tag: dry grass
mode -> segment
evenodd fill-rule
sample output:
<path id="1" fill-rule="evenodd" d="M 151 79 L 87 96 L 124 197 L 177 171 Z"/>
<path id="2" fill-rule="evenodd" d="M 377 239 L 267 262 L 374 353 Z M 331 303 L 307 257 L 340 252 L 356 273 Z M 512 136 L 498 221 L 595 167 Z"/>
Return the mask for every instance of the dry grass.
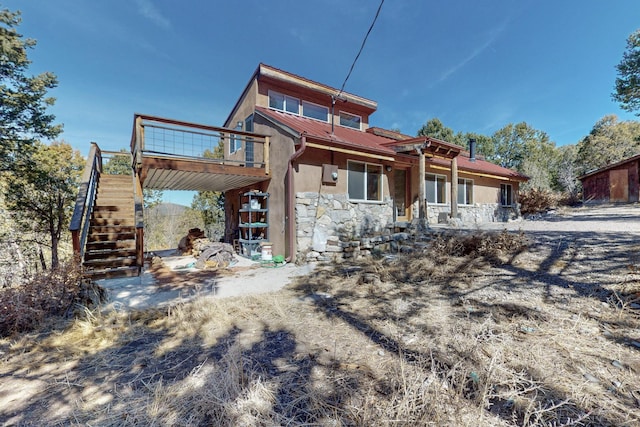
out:
<path id="1" fill-rule="evenodd" d="M 90 283 L 83 283 L 80 272 L 75 263 L 69 262 L 62 265 L 58 269 L 40 272 L 28 278 L 22 283 L 16 283 L 11 286 L 0 289 L 0 338 L 42 327 L 43 323 L 62 317 L 69 317 L 76 309 L 92 305 L 92 301 L 98 301 L 105 296 L 100 294 L 101 290 Z"/>
<path id="2" fill-rule="evenodd" d="M 558 253 L 553 264 L 520 233 L 437 235 L 421 252 L 322 267 L 283 291 L 267 295 L 219 300 L 204 297 L 163 310 L 132 312 L 90 313 L 58 332 L 25 335 L 0 342 L 2 362 L 0 389 L 0 421 L 19 424 L 47 420 L 49 424 L 96 425 L 237 425 L 241 426 L 302 425 L 371 426 L 461 425 L 478 426 L 638 425 L 640 421 L 640 350 L 634 346 L 640 321 L 635 305 L 640 295 L 640 276 L 622 264 L 616 281 L 610 281 L 605 293 L 582 290 L 570 267 L 578 262 Z M 8 391 L 20 389 L 20 399 Z M 595 263 L 589 274 L 597 276 Z"/>

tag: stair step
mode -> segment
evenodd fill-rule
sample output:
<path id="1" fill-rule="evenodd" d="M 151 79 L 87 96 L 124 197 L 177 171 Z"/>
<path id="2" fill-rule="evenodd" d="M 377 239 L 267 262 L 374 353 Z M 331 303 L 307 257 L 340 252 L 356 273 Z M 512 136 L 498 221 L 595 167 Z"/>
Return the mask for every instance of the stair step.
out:
<path id="1" fill-rule="evenodd" d="M 125 182 L 114 182 L 100 183 L 97 189 L 98 193 L 103 192 L 119 192 L 124 195 L 129 195 L 133 196 L 133 188 L 132 181 Z"/>
<path id="2" fill-rule="evenodd" d="M 120 202 L 112 199 L 106 200 L 97 199 L 94 204 L 93 209 L 94 213 L 97 209 L 101 211 L 130 212 L 134 212 L 135 208 L 135 205 L 133 201 L 124 201 Z"/>
<path id="3" fill-rule="evenodd" d="M 96 227 L 126 227 L 135 228 L 135 221 L 131 218 L 92 218 L 90 224 L 91 228 Z"/>
<path id="4" fill-rule="evenodd" d="M 123 231 L 128 232 L 135 231 L 135 223 L 133 218 L 120 219 L 112 218 L 95 218 L 90 221 L 90 232 L 121 232 Z"/>
<path id="5" fill-rule="evenodd" d="M 120 249 L 135 249 L 136 245 L 136 241 L 132 239 L 130 240 L 108 241 L 100 241 L 88 242 L 86 246 L 86 252 L 99 251 L 113 250 Z"/>
<path id="6" fill-rule="evenodd" d="M 87 242 L 109 242 L 127 240 L 131 240 L 135 239 L 135 232 L 110 232 L 108 233 L 91 233 L 87 238 Z"/>
<path id="7" fill-rule="evenodd" d="M 134 256 L 132 257 L 125 257 L 105 259 L 94 259 L 86 261 L 83 264 L 84 267 L 88 269 L 102 269 L 118 267 L 132 266 L 136 265 L 136 257 Z"/>
<path id="8" fill-rule="evenodd" d="M 85 270 L 84 275 L 91 278 L 95 280 L 103 279 L 107 279 L 121 277 L 134 277 L 139 275 L 139 268 L 136 266 L 132 267 L 127 267 L 115 268 L 92 270 Z"/>
<path id="9" fill-rule="evenodd" d="M 97 197 L 97 203 L 102 204 L 108 204 L 104 202 L 112 200 L 118 204 L 123 203 L 133 203 L 134 199 L 133 195 L 125 194 L 121 189 L 116 191 L 99 191 Z"/>
<path id="10" fill-rule="evenodd" d="M 104 249 L 91 250 L 85 252 L 84 257 L 85 262 L 89 261 L 98 260 L 105 261 L 117 259 L 127 258 L 136 256 L 136 251 L 135 247 L 131 248 Z"/>
<path id="11" fill-rule="evenodd" d="M 133 212 L 134 207 L 132 203 L 131 206 L 127 206 L 115 204 L 107 203 L 101 203 L 99 199 L 93 206 L 93 212 Z"/>
<path id="12" fill-rule="evenodd" d="M 130 183 L 132 179 L 132 175 L 116 174 L 101 174 L 100 179 L 101 183 L 104 180 L 111 181 L 124 180 L 128 180 Z"/>
<path id="13" fill-rule="evenodd" d="M 102 219 L 104 220 L 107 219 L 121 220 L 128 219 L 132 220 L 135 216 L 133 212 L 127 213 L 129 212 L 117 211 L 100 210 L 92 212 L 91 216 L 91 220 Z"/>

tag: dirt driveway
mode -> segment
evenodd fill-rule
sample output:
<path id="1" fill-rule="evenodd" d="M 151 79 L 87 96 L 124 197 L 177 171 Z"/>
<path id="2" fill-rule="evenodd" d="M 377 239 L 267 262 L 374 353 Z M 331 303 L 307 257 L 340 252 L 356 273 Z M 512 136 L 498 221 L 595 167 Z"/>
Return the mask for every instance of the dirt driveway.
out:
<path id="1" fill-rule="evenodd" d="M 479 227 L 483 229 L 496 229 L 521 230 L 531 232 L 581 232 L 604 233 L 640 233 L 640 204 L 612 205 L 598 205 L 575 208 L 562 208 L 551 212 L 547 214 L 535 215 L 527 219 L 509 222 L 505 224 L 497 223 L 485 224 Z"/>

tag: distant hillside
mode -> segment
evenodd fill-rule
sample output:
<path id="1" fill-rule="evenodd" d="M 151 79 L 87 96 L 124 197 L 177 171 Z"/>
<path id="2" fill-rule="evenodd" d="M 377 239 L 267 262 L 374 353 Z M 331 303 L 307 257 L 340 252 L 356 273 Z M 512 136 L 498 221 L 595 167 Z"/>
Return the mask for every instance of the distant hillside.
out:
<path id="1" fill-rule="evenodd" d="M 146 250 L 153 250 L 177 248 L 180 239 L 187 235 L 188 231 L 193 228 L 205 229 L 201 213 L 183 205 L 165 202 L 148 209 L 144 212 L 145 222 L 145 242 Z"/>
<path id="2" fill-rule="evenodd" d="M 188 206 L 172 203 L 167 202 L 167 203 L 163 202 L 149 209 L 148 208 L 148 213 L 152 215 L 163 216 L 171 216 L 180 215 L 190 208 Z"/>

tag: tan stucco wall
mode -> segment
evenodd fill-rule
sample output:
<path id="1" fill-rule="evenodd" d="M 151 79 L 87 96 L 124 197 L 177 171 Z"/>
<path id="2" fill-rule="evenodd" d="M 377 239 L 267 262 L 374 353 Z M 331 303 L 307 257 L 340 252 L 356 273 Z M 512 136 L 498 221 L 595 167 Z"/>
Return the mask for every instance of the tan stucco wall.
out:
<path id="1" fill-rule="evenodd" d="M 256 187 L 261 191 L 269 193 L 269 212 L 268 216 L 269 226 L 268 240 L 273 244 L 273 255 L 289 255 L 287 251 L 286 184 L 286 176 L 288 160 L 294 151 L 293 140 L 291 136 L 280 132 L 266 125 L 259 117 L 254 117 L 254 133 L 269 135 L 270 139 L 270 169 L 271 179 Z M 226 192 L 226 206 L 227 228 L 232 232 L 238 225 L 238 210 L 240 206 L 239 195 L 255 187 Z"/>
<path id="2" fill-rule="evenodd" d="M 348 178 L 347 165 L 348 161 L 355 161 L 379 165 L 383 165 L 382 198 L 384 199 L 391 196 L 389 185 L 390 181 L 389 177 L 390 173 L 385 170 L 384 165 L 380 160 L 366 157 L 313 148 L 307 148 L 297 163 L 300 165 L 296 168 L 295 183 L 295 192 L 320 192 L 326 194 L 346 194 L 348 191 Z M 322 183 L 322 164 L 338 165 L 338 179 L 333 183 L 328 184 Z"/>

